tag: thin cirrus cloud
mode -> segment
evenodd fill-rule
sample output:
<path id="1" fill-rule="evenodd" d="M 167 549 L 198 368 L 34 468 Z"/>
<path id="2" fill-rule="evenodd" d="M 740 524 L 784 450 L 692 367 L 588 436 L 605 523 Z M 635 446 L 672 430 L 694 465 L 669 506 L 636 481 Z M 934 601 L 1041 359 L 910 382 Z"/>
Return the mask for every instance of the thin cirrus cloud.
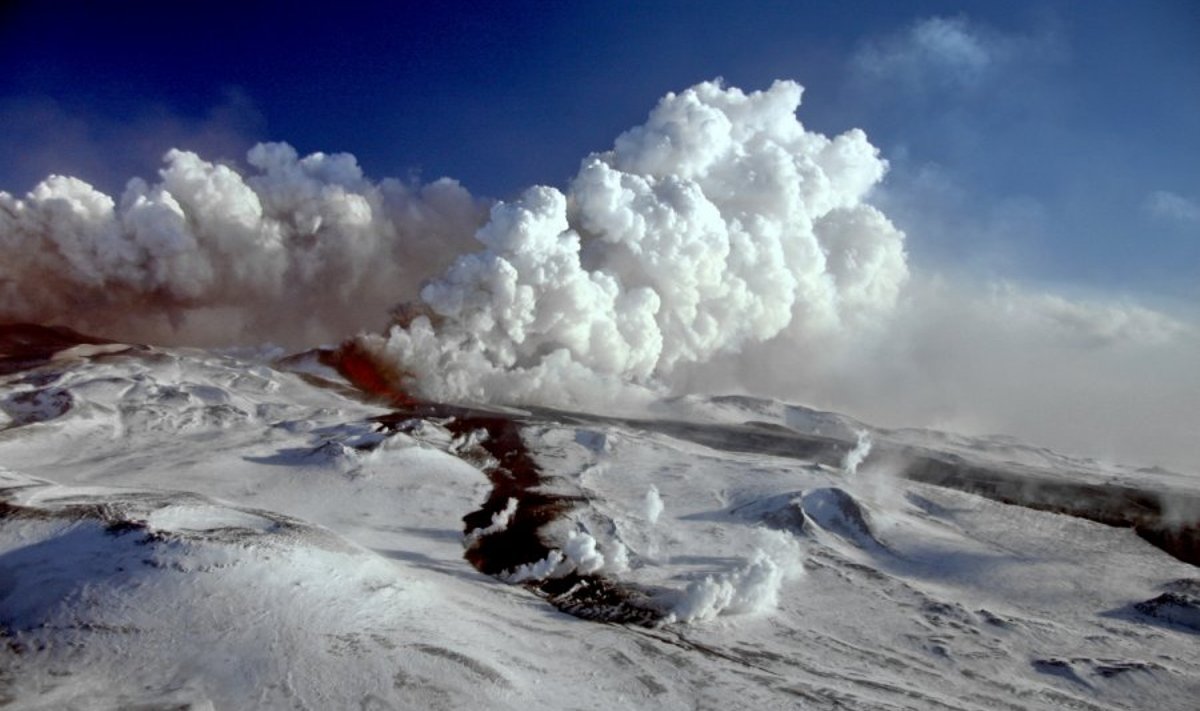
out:
<path id="1" fill-rule="evenodd" d="M 907 231 L 920 236 L 913 244 L 915 260 L 1004 262 L 1013 267 L 1012 256 L 1040 248 L 1054 227 L 1054 211 L 1031 180 L 1027 141 L 1029 122 L 1044 130 L 1057 102 L 1056 73 L 1070 50 L 1049 24 L 1033 26 L 1021 31 L 1001 31 L 986 23 L 964 17 L 926 17 L 894 31 L 863 39 L 848 59 L 848 95 L 874 115 L 868 118 L 871 135 L 879 142 L 891 166 L 890 178 L 880 186 L 879 199 Z M 1055 176 L 1039 168 L 1032 177 L 1042 183 L 1055 180 Z"/>
<path id="2" fill-rule="evenodd" d="M 963 90 L 978 87 L 995 78 L 1007 67 L 1019 62 L 1051 58 L 1062 52 L 1052 32 L 1043 29 L 1030 34 L 1004 33 L 961 17 L 934 16 L 919 20 L 902 30 L 866 40 L 860 44 L 850 60 L 852 73 L 858 80 L 877 85 L 892 84 L 908 92 L 941 89 Z"/>
<path id="3" fill-rule="evenodd" d="M 853 59 L 854 68 L 866 76 L 877 78 L 901 78 L 915 84 L 934 73 L 960 84 L 970 84 L 979 81 L 988 68 L 996 59 L 996 49 L 968 27 L 964 19 L 934 17 L 919 21 L 907 31 L 863 44 Z"/>
<path id="4" fill-rule="evenodd" d="M 1144 209 L 1151 216 L 1158 219 L 1185 225 L 1200 226 L 1200 202 L 1172 192 L 1160 190 L 1152 193 L 1145 200 Z"/>
<path id="5" fill-rule="evenodd" d="M 1191 368 L 1199 351 L 1194 309 L 1151 297 L 1132 281 L 1088 280 L 1097 268 L 1122 253 L 1121 242 L 1095 229 L 1094 219 L 1145 180 L 1144 174 L 1121 173 L 1121 184 L 1097 186 L 1086 148 L 1110 135 L 1104 125 L 1073 120 L 1082 96 L 1073 84 L 1072 56 L 1081 50 L 1050 21 L 1004 31 L 973 17 L 928 17 L 894 31 L 864 39 L 847 61 L 855 104 L 873 109 L 872 134 L 889 160 L 890 172 L 871 197 L 909 236 L 911 278 L 899 305 L 873 338 L 830 343 L 788 374 L 789 387 L 818 404 L 895 425 L 925 424 L 962 431 L 1003 432 L 1064 449 L 1194 469 L 1197 464 L 1189 430 L 1197 424 L 1191 401 L 1199 387 Z M 1145 198 L 1142 212 L 1169 226 L 1196 225 L 1196 202 L 1165 190 Z M 750 356 L 755 366 L 743 368 L 750 389 L 766 389 L 753 373 L 774 372 L 796 345 L 781 342 Z M 1106 220 L 1111 233 L 1122 233 L 1122 221 Z M 1091 190 L 1071 198 L 1067 185 Z M 1146 243 L 1138 257 L 1153 253 L 1154 243 Z M 1090 202 L 1084 218 L 1071 210 Z"/>

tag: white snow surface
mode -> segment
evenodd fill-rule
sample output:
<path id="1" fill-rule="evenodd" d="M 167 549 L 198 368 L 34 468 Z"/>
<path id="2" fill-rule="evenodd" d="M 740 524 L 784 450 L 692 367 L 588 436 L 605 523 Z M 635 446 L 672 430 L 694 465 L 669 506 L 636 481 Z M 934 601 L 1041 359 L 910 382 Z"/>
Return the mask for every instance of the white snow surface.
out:
<path id="1" fill-rule="evenodd" d="M 528 587 L 483 575 L 464 559 L 463 516 L 480 508 L 492 485 L 445 423 L 427 419 L 403 434 L 387 432 L 369 419 L 387 411 L 347 396 L 344 384 L 277 370 L 268 363 L 201 351 L 105 348 L 0 378 L 0 703 L 19 709 L 214 708 L 489 708 L 1192 709 L 1200 693 L 1199 631 L 1182 593 L 1163 602 L 1164 616 L 1146 615 L 1135 607 L 1200 574 L 1126 530 L 901 479 L 862 451 L 850 477 L 840 467 L 738 447 L 739 424 L 751 420 L 836 436 L 851 449 L 862 431 L 875 443 L 913 442 L 1000 466 L 1019 458 L 1060 476 L 1193 490 L 1184 475 L 1101 467 L 1026 448 L 925 433 L 874 430 L 842 417 L 763 400 L 695 398 L 660 404 L 658 412 L 728 428 L 730 447 L 705 444 L 636 422 L 532 412 L 522 435 L 547 477 L 541 489 L 579 498 L 580 505 L 542 531 L 552 555 L 532 578 L 565 564 L 647 592 L 667 617 L 655 627 L 589 621 L 560 612 Z M 522 506 L 516 500 L 477 535 L 500 535 Z"/>

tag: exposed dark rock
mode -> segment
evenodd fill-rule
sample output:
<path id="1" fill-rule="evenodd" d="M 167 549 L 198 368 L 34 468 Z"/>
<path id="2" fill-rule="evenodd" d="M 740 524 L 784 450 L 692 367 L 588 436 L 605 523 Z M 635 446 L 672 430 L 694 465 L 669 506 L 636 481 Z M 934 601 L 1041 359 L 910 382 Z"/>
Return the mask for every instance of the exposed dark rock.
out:
<path id="1" fill-rule="evenodd" d="M 1148 616 L 1200 632 L 1200 581 L 1185 579 L 1164 586 L 1165 592 L 1149 600 L 1137 603 L 1133 606 L 1137 611 Z"/>
<path id="2" fill-rule="evenodd" d="M 112 343 L 108 340 L 82 334 L 65 327 L 44 326 L 28 323 L 0 324 L 0 376 L 38 367 L 49 362 L 56 353 L 78 345 Z"/>

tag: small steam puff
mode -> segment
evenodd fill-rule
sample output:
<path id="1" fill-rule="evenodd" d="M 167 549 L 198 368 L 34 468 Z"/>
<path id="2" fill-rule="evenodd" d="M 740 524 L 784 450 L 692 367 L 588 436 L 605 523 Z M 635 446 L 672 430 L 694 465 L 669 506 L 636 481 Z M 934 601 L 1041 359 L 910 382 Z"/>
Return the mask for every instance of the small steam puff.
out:
<path id="1" fill-rule="evenodd" d="M 599 573 L 618 574 L 628 569 L 628 551 L 622 542 L 615 541 L 604 548 L 587 532 L 571 531 L 562 549 L 552 549 L 543 560 L 522 565 L 500 576 L 509 582 L 518 583 L 549 578 L 560 578 L 573 573 L 588 575 Z"/>
<path id="2" fill-rule="evenodd" d="M 678 594 L 669 611 L 671 621 L 690 622 L 711 619 L 717 616 L 762 613 L 774 609 L 778 603 L 780 589 L 785 581 L 797 577 L 803 573 L 798 543 L 788 535 L 775 531 L 762 531 L 763 546 L 756 550 L 750 561 L 743 567 L 717 575 L 713 575 L 694 581 Z"/>
<path id="3" fill-rule="evenodd" d="M 439 400 L 499 400 L 594 406 L 634 387 L 667 383 L 680 366 L 739 351 L 787 332 L 820 336 L 867 324 L 891 310 L 908 273 L 901 232 L 864 200 L 887 166 L 859 129 L 831 139 L 805 130 L 795 117 L 803 90 L 793 82 L 776 82 L 769 90 L 750 94 L 711 81 L 663 98 L 644 124 L 619 136 L 612 150 L 587 157 L 565 193 L 551 187 L 532 187 L 514 202 L 494 205 L 489 222 L 475 235 L 483 250 L 459 257 L 447 271 L 419 292 L 425 314 L 397 323 L 386 337 L 363 337 L 363 344 L 386 362 L 398 363 L 412 389 Z"/>
<path id="4" fill-rule="evenodd" d="M 848 451 L 843 459 L 842 468 L 843 472 L 852 477 L 857 475 L 858 468 L 869 455 L 872 447 L 872 440 L 869 432 L 865 430 L 858 430 L 856 433 L 856 442 L 853 448 Z"/>
<path id="5" fill-rule="evenodd" d="M 257 144 L 246 157 L 253 171 L 248 176 L 187 151 L 169 150 L 157 185 L 133 178 L 118 202 L 77 178 L 51 175 L 21 200 L 0 191 L 0 319 L 64 324 L 100 335 L 195 345 L 220 345 L 269 339 L 295 346 L 340 339 L 363 327 L 380 323 L 389 306 L 415 296 L 420 281 L 444 269 L 469 244 L 487 209 L 454 181 L 443 179 L 423 187 L 389 179 L 376 184 L 366 180 L 352 155 L 315 153 L 302 158 L 286 143 Z"/>
<path id="6" fill-rule="evenodd" d="M 651 485 L 647 491 L 644 500 L 644 515 L 647 521 L 652 525 L 656 524 L 660 516 L 664 509 L 664 505 L 659 492 L 656 486 Z"/>
<path id="7" fill-rule="evenodd" d="M 469 549 L 484 537 L 507 530 L 510 523 L 517 510 L 519 503 L 518 499 L 510 497 L 506 502 L 505 508 L 493 514 L 489 525 L 471 531 L 465 536 L 464 546 Z"/>

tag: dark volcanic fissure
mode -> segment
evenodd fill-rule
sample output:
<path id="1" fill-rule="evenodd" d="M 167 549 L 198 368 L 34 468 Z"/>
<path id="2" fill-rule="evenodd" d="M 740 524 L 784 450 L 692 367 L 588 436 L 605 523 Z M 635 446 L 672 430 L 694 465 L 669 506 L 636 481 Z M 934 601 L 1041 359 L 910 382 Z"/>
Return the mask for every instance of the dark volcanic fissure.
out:
<path id="1" fill-rule="evenodd" d="M 352 341 L 337 350 L 320 352 L 322 362 L 337 369 L 358 391 L 389 402 L 395 411 L 376 420 L 384 427 L 397 431 L 418 420 L 431 419 L 441 422 L 456 437 L 464 438 L 481 430 L 487 434 L 477 443 L 491 459 L 483 468 L 493 487 L 483 506 L 463 517 L 464 535 L 488 526 L 513 498 L 519 506 L 505 529 L 473 540 L 463 555 L 479 572 L 500 577 L 522 565 L 543 560 L 554 548 L 543 539 L 542 529 L 587 503 L 583 497 L 554 493 L 545 486 L 546 478 L 521 436 L 524 428 L 540 425 L 612 425 L 652 431 L 718 448 L 837 464 L 851 445 L 844 440 L 756 423 L 740 425 L 635 420 L 534 409 L 518 414 L 419 401 L 391 385 L 405 374 L 382 372 L 378 363 Z M 1008 504 L 1070 515 L 1113 526 L 1131 528 L 1145 540 L 1182 561 L 1200 566 L 1200 497 L 1176 494 L 1170 516 L 1159 494 L 1145 489 L 1051 479 L 1025 467 L 1013 470 L 967 462 L 948 454 L 879 442 L 870 458 L 891 457 L 906 462 L 901 476 L 920 482 L 965 491 Z M 604 576 L 574 574 L 522 583 L 561 610 L 588 619 L 655 625 L 666 616 L 654 592 Z M 26 371 L 41 372 L 59 351 L 81 344 L 107 341 L 63 329 L 24 324 L 0 325 L 0 376 Z"/>
<path id="2" fill-rule="evenodd" d="M 401 431 L 421 420 L 437 420 L 456 437 L 465 438 L 481 430 L 486 434 L 478 443 L 491 459 L 483 469 L 493 487 L 481 508 L 464 516 L 464 536 L 488 526 L 496 515 L 505 509 L 510 499 L 516 499 L 519 505 L 505 529 L 480 537 L 468 546 L 463 557 L 482 573 L 499 577 L 520 566 L 544 560 L 554 549 L 543 540 L 541 530 L 548 524 L 563 517 L 587 501 L 582 497 L 551 493 L 544 489 L 545 477 L 522 438 L 522 429 L 538 422 L 535 416 L 500 412 L 422 401 L 393 386 L 394 379 L 381 372 L 377 363 L 352 340 L 335 351 L 322 351 L 320 361 L 335 369 L 352 384 L 371 396 L 387 401 L 394 410 L 374 420 L 390 431 Z M 581 618 L 653 626 L 666 616 L 650 591 L 602 575 L 570 573 L 565 576 L 522 582 L 560 610 Z"/>
<path id="3" fill-rule="evenodd" d="M 497 463 L 485 469 L 494 488 L 482 508 L 464 517 L 464 534 L 487 526 L 512 497 L 520 502 L 507 530 L 483 537 L 466 551 L 466 558 L 480 571 L 496 577 L 519 566 L 544 559 L 551 549 L 540 537 L 542 527 L 572 511 L 582 500 L 542 491 L 543 475 L 521 438 L 521 429 L 538 421 L 571 424 L 611 424 L 645 429 L 720 448 L 837 464 L 852 445 L 840 439 L 755 423 L 737 425 L 637 420 L 567 413 L 544 408 L 532 408 L 527 415 L 500 414 L 467 408 L 420 402 L 393 387 L 370 357 L 350 342 L 328 359 L 351 383 L 376 396 L 386 398 L 399 409 L 379 420 L 390 427 L 415 417 L 437 417 L 449 420 L 448 428 L 460 437 L 482 428 L 488 435 L 482 445 Z M 1112 526 L 1130 528 L 1143 539 L 1181 561 L 1200 566 L 1200 500 L 1183 495 L 1177 505 L 1189 513 L 1181 518 L 1168 516 L 1157 492 L 1118 486 L 1104 486 L 1051 479 L 1034 471 L 1012 471 L 965 462 L 954 456 L 922 449 L 879 443 L 869 459 L 884 457 L 906 462 L 901 477 L 976 494 L 1003 503 L 1069 515 Z M 665 616 L 647 591 L 603 577 L 575 575 L 526 583 L 560 609 L 582 617 L 653 624 Z"/>
<path id="4" fill-rule="evenodd" d="M 464 536 L 489 526 L 496 515 L 505 510 L 510 499 L 517 499 L 517 508 L 504 529 L 478 538 L 467 547 L 464 556 L 478 571 L 499 578 L 522 565 L 535 563 L 546 558 L 553 550 L 542 537 L 541 531 L 547 524 L 564 517 L 587 500 L 582 497 L 551 493 L 544 490 L 545 477 L 525 443 L 522 434 L 523 428 L 535 423 L 518 415 L 498 414 L 458 406 L 424 403 L 404 406 L 375 420 L 391 431 L 400 431 L 421 419 L 435 419 L 457 437 L 465 438 L 481 430 L 487 434 L 478 443 L 492 459 L 484 468 L 493 489 L 480 509 L 463 516 Z M 523 582 L 524 586 L 536 592 L 560 610 L 585 619 L 653 626 L 666 616 L 649 591 L 600 575 L 574 573 Z"/>
<path id="5" fill-rule="evenodd" d="M 25 323 L 0 324 L 0 375 L 6 375 L 32 369 L 49 363 L 55 354 L 72 347 L 85 344 L 106 344 L 112 342 L 105 339 L 84 335 L 64 327 L 50 327 Z"/>

